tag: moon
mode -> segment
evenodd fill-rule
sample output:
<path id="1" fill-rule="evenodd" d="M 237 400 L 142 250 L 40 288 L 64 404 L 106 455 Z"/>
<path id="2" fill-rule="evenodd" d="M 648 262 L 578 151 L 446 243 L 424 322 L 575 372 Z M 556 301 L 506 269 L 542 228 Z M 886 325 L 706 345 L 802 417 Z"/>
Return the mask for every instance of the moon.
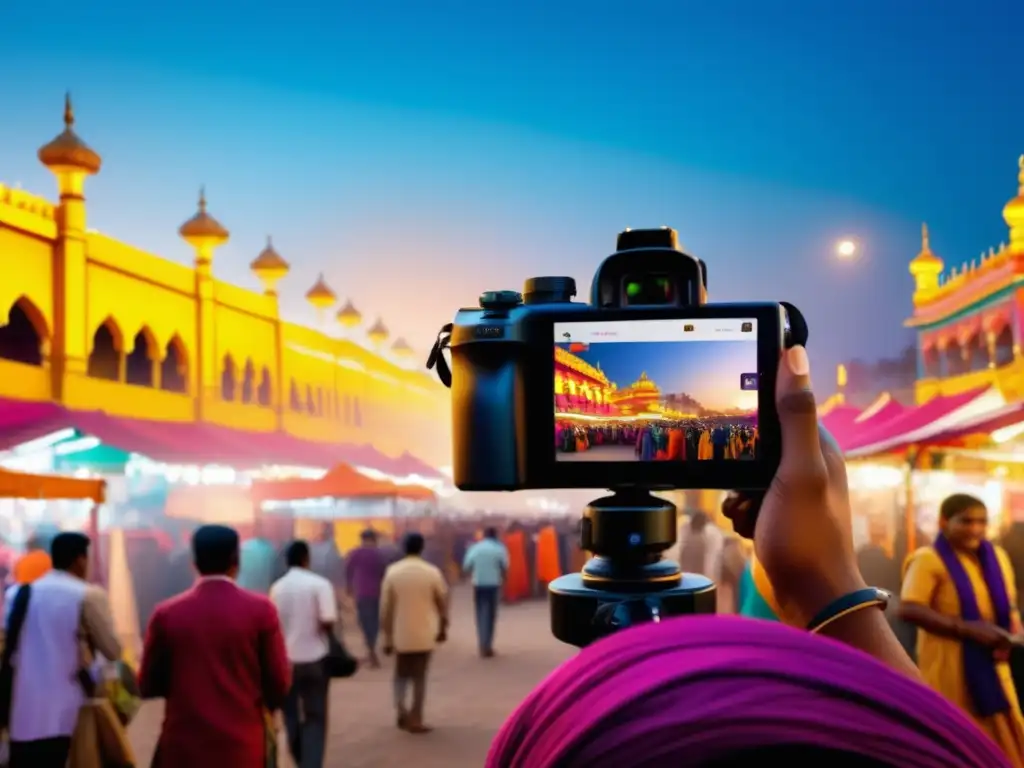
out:
<path id="1" fill-rule="evenodd" d="M 857 245 L 853 240 L 846 239 L 838 242 L 836 246 L 836 252 L 839 258 L 844 259 L 849 259 L 856 255 L 857 249 Z"/>

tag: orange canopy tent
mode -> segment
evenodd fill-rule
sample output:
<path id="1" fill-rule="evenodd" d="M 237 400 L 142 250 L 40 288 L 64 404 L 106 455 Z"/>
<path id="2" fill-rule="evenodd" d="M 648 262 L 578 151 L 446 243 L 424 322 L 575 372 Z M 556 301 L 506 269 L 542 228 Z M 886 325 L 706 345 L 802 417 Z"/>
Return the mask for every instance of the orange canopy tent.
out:
<path id="1" fill-rule="evenodd" d="M 89 534 L 94 543 L 99 540 L 99 507 L 105 500 L 106 481 L 101 479 L 84 479 L 53 475 L 37 475 L 0 469 L 0 497 L 33 500 L 91 500 L 93 504 L 89 519 Z M 99 546 L 95 545 L 90 549 L 91 553 L 94 578 L 99 578 Z"/>
<path id="2" fill-rule="evenodd" d="M 104 503 L 106 483 L 103 479 L 82 479 L 53 475 L 36 475 L 0 469 L 0 497 L 7 498 L 56 500 L 69 499 L 90 499 L 97 504 Z"/>
<path id="3" fill-rule="evenodd" d="M 263 502 L 285 502 L 327 498 L 346 499 L 382 499 L 416 501 L 430 501 L 435 498 L 433 492 L 423 486 L 395 484 L 389 481 L 370 478 L 346 464 L 339 464 L 318 480 L 300 479 L 255 481 L 250 490 L 254 506 L 258 511 Z M 388 535 L 395 535 L 395 509 L 390 516 L 355 519 L 335 520 L 333 525 L 335 541 L 340 551 L 344 552 L 358 543 L 361 532 L 368 526 Z"/>
<path id="4" fill-rule="evenodd" d="M 338 464 L 325 475 L 317 480 L 305 479 L 263 480 L 253 482 L 251 489 L 252 500 L 257 504 L 268 501 L 295 501 L 322 498 L 391 498 L 418 501 L 430 501 L 435 495 L 426 487 L 414 485 L 399 485 L 386 480 L 379 480 L 368 477 L 346 464 Z"/>

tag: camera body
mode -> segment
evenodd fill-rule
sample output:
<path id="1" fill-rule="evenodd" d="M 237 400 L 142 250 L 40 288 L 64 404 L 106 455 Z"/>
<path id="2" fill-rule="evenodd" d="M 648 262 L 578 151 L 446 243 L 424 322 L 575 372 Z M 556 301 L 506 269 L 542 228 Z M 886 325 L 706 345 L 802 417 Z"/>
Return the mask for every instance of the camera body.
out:
<path id="1" fill-rule="evenodd" d="M 706 305 L 707 271 L 703 262 L 679 249 L 674 229 L 627 230 L 619 235 L 617 251 L 605 259 L 593 278 L 590 304 L 575 301 L 576 283 L 569 277 L 536 277 L 527 280 L 522 294 L 509 290 L 482 293 L 479 307 L 460 309 L 452 323 L 450 341 L 455 486 L 467 492 L 534 488 L 639 487 L 650 489 L 687 488 L 766 488 L 777 467 L 781 445 L 774 403 L 775 372 L 785 339 L 786 311 L 779 303 Z M 634 390 L 651 387 L 643 354 L 655 369 L 669 371 L 666 356 L 681 360 L 684 352 L 695 361 L 683 377 L 694 382 L 702 365 L 708 367 L 706 379 L 727 376 L 750 412 L 721 408 L 714 413 L 680 391 L 656 404 L 648 392 L 626 393 L 628 381 L 610 382 L 601 367 L 602 353 L 622 371 L 626 360 L 636 360 Z M 641 425 L 653 425 L 658 438 L 671 431 L 683 431 L 690 442 L 690 461 L 643 461 Z M 706 460 L 698 460 L 694 424 L 719 441 L 756 432 L 757 449 L 744 461 L 714 461 L 723 447 L 715 445 Z M 614 441 L 588 453 L 586 462 L 560 452 L 551 442 L 568 427 L 585 440 Z M 745 367 L 725 373 L 715 371 L 723 344 L 742 351 Z M 751 393 L 740 390 L 741 378 L 756 387 L 756 408 Z M 641 399 L 658 412 L 636 412 Z M 558 390 L 577 386 L 586 394 L 570 395 Z M 712 381 L 706 380 L 701 389 L 708 391 Z"/>

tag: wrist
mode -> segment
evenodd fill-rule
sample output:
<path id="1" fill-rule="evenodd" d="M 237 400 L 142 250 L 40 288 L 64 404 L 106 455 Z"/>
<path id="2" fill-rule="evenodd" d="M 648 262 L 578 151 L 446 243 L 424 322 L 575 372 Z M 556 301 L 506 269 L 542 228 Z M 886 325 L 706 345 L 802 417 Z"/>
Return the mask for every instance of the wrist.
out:
<path id="1" fill-rule="evenodd" d="M 798 578 L 794 578 L 785 588 L 774 587 L 777 600 L 788 622 L 800 627 L 805 627 L 824 609 L 838 599 L 853 592 L 864 589 L 867 585 L 856 567 L 852 566 L 814 574 L 803 574 Z"/>

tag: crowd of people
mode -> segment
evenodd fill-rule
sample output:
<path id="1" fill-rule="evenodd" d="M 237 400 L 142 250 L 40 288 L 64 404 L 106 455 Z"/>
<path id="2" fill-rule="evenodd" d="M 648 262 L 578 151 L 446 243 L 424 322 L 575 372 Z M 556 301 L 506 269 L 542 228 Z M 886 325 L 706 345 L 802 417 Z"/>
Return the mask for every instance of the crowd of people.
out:
<path id="1" fill-rule="evenodd" d="M 607 446 L 625 446 L 634 448 L 636 460 L 642 461 L 719 460 L 753 460 L 757 454 L 758 433 L 756 424 L 748 420 L 736 421 L 721 417 L 712 419 L 662 420 L 642 422 L 576 422 L 569 420 L 557 420 L 555 428 L 555 446 L 558 453 L 579 453 Z"/>
<path id="2" fill-rule="evenodd" d="M 770 760 L 867 768 L 1024 768 L 1024 720 L 1011 665 L 1023 641 L 1016 573 L 1010 554 L 987 539 L 988 511 L 979 499 L 958 493 L 941 504 L 939 536 L 902 558 L 879 559 L 878 542 L 854 552 L 844 458 L 817 424 L 806 355 L 800 347 L 787 352 L 776 389 L 785 452 L 773 485 L 763 494 L 733 493 L 722 506 L 736 536 L 725 534 L 703 514 L 689 516 L 676 553 L 684 569 L 714 576 L 720 581 L 720 610 L 772 621 L 720 616 L 677 618 L 635 627 L 594 643 L 551 674 L 510 716 L 491 746 L 486 768 L 660 767 L 666 765 L 726 768 Z M 313 546 L 301 540 L 287 545 L 284 573 L 272 572 L 266 591 L 239 584 L 244 553 L 237 530 L 209 524 L 194 531 L 190 554 L 199 579 L 185 591 L 160 603 L 149 618 L 137 683 L 141 697 L 164 699 L 166 712 L 155 760 L 156 767 L 237 768 L 274 764 L 273 713 L 284 717 L 290 751 L 299 768 L 323 765 L 330 679 L 356 669 L 336 630 L 340 598 L 335 581 L 317 573 Z M 50 541 L 48 569 L 13 587 L 6 601 L 6 641 L 0 661 L 0 710 L 14 768 L 63 768 L 77 748 L 86 709 L 97 755 L 92 762 L 72 758 L 73 765 L 131 765 L 127 740 L 98 737 L 122 729 L 131 709 L 99 695 L 109 677 L 101 662 L 121 657 L 106 594 L 87 580 L 90 542 L 84 534 L 61 533 Z M 406 533 L 398 552 L 387 552 L 370 530 L 345 561 L 345 596 L 355 602 L 371 665 L 380 663 L 375 653 L 394 654 L 395 726 L 411 735 L 428 733 L 424 715 L 431 654 L 448 636 L 448 578 L 427 556 L 422 534 Z M 461 568 L 472 576 L 481 658 L 493 657 L 498 594 L 510 568 L 509 552 L 493 528 L 462 552 Z M 900 641 L 896 621 L 917 633 L 911 653 Z M 899 592 L 896 601 L 877 584 Z M 740 537 L 753 541 L 752 557 Z"/>

